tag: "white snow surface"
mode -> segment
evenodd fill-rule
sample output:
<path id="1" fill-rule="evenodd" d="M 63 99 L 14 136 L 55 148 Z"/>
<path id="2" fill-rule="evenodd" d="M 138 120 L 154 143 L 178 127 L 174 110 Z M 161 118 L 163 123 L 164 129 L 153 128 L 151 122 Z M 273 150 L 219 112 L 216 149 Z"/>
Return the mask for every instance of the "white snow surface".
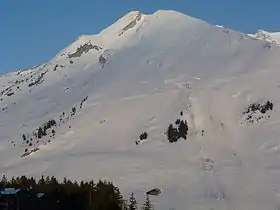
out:
<path id="1" fill-rule="evenodd" d="M 99 34 L 82 36 L 48 62 L 37 67 L 0 76 L 0 85 L 2 93 L 0 107 L 0 171 L 9 177 L 23 175 L 39 177 L 43 174 L 57 177 L 61 179 L 66 176 L 71 179 L 111 179 L 127 197 L 133 191 L 140 202 L 145 199 L 145 192 L 153 188 L 160 188 L 163 192 L 158 196 L 150 197 L 157 210 L 174 209 L 178 210 L 193 209 L 267 210 L 280 208 L 280 137 L 280 80 L 280 48 L 276 46 L 266 47 L 266 41 L 251 39 L 245 34 L 228 29 L 218 27 L 174 11 L 158 11 L 151 15 L 145 15 L 138 12 L 131 12 Z M 245 122 L 243 113 L 252 102 L 260 103 L 271 100 L 275 106 L 259 122 L 249 124 Z M 187 140 L 180 140 L 175 143 L 169 143 L 165 134 L 169 125 L 178 118 L 187 120 L 189 128 Z M 31 135 L 37 128 L 50 119 L 56 119 L 55 137 L 50 137 L 51 130 L 41 140 Z M 76 51 L 78 47 L 90 42 L 103 48 L 99 50 L 93 49 L 79 57 L 68 59 L 68 54 Z M 135 143 L 142 132 L 147 132 L 148 138 L 137 145 Z M 27 147 L 29 151 L 35 148 L 40 148 L 37 152 L 21 157 Z M 23 142 L 23 133 L 32 144 Z M 74 116 L 69 115 L 73 107 L 77 108 Z M 99 63 L 101 54 L 106 62 Z"/>
<path id="2" fill-rule="evenodd" d="M 249 36 L 253 38 L 262 40 L 270 42 L 275 44 L 280 45 L 280 32 L 268 32 L 263 30 L 259 30 L 254 34 L 248 34 Z"/>

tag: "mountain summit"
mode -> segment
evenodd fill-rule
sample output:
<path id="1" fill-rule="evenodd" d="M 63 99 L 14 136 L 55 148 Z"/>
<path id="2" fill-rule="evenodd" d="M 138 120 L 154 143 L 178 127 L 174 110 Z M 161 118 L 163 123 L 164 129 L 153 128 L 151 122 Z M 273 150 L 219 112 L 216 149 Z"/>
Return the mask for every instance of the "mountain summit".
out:
<path id="1" fill-rule="evenodd" d="M 29 175 L 39 177 L 43 175 L 53 175 L 61 179 L 66 176 L 71 179 L 106 179 L 111 180 L 122 189 L 125 195 L 134 192 L 137 198 L 144 201 L 146 192 L 156 188 L 159 195 L 151 197 L 156 209 L 260 209 L 274 209 L 280 206 L 279 188 L 280 184 L 279 142 L 280 110 L 279 86 L 280 48 L 265 40 L 259 40 L 245 34 L 222 27 L 218 27 L 174 11 L 158 11 L 151 15 L 145 15 L 139 12 L 131 12 L 98 34 L 94 35 L 83 35 L 49 61 L 39 66 L 7 74 L 0 77 L 1 93 L 0 102 L 0 171 L 8 176 Z"/>

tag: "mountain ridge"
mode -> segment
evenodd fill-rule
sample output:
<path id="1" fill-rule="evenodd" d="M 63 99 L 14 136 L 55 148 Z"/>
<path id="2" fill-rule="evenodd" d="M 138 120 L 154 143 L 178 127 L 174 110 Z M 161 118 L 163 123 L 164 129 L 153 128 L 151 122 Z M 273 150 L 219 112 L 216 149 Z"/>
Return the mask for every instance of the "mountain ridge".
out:
<path id="1" fill-rule="evenodd" d="M 280 45 L 280 32 L 270 32 L 262 30 L 258 30 L 255 34 L 247 34 L 250 36 L 257 39 L 267 41 L 273 43 L 277 45 Z"/>

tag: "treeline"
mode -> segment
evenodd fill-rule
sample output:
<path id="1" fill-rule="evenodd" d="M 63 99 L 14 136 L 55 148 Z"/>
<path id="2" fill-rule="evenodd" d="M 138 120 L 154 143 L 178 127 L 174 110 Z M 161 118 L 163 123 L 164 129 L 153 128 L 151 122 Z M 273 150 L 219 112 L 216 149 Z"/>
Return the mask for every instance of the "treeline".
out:
<path id="1" fill-rule="evenodd" d="M 29 178 L 25 176 L 18 177 L 8 180 L 6 176 L 3 176 L 0 182 L 0 190 L 6 188 L 12 188 L 21 189 L 21 193 L 28 195 L 23 208 L 34 209 L 38 208 L 39 199 L 38 195 L 45 195 L 40 198 L 41 205 L 39 209 L 44 210 L 54 209 L 61 210 L 70 210 L 74 209 L 85 210 L 135 210 L 139 209 L 148 210 L 153 209 L 148 195 L 145 202 L 142 206 L 138 205 L 133 193 L 128 200 L 125 200 L 121 194 L 119 188 L 115 186 L 112 182 L 99 180 L 96 184 L 93 180 L 87 181 L 72 181 L 66 178 L 60 183 L 55 177 L 43 176 L 37 181 L 34 177 Z"/>

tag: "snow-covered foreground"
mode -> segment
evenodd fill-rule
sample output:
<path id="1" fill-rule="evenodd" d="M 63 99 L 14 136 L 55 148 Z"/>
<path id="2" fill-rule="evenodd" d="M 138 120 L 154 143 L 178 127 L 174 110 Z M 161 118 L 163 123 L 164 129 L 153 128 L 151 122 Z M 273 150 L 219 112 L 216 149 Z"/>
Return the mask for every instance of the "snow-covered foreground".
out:
<path id="1" fill-rule="evenodd" d="M 53 175 L 61 179 L 65 176 L 72 179 L 109 179 L 119 186 L 126 196 L 133 192 L 140 201 L 144 199 L 145 192 L 156 187 L 161 189 L 162 193 L 158 196 L 151 197 L 156 209 L 234 209 L 259 210 L 280 208 L 280 147 L 279 143 L 280 129 L 280 79 L 280 48 L 272 43 L 254 39 L 247 35 L 224 28 L 210 25 L 204 22 L 173 11 L 159 11 L 151 15 L 144 15 L 138 12 L 131 12 L 98 35 L 83 35 L 47 63 L 24 71 L 20 71 L 0 77 L 0 85 L 2 89 L 0 119 L 0 172 L 8 176 L 31 175 L 29 176 Z M 169 143 L 165 134 L 169 125 L 178 119 L 187 120 L 189 128 L 187 141 L 182 139 L 175 143 Z M 142 132 L 147 132 L 148 136 L 146 140 L 135 143 Z M 57 124 L 44 124 L 53 119 Z"/>

